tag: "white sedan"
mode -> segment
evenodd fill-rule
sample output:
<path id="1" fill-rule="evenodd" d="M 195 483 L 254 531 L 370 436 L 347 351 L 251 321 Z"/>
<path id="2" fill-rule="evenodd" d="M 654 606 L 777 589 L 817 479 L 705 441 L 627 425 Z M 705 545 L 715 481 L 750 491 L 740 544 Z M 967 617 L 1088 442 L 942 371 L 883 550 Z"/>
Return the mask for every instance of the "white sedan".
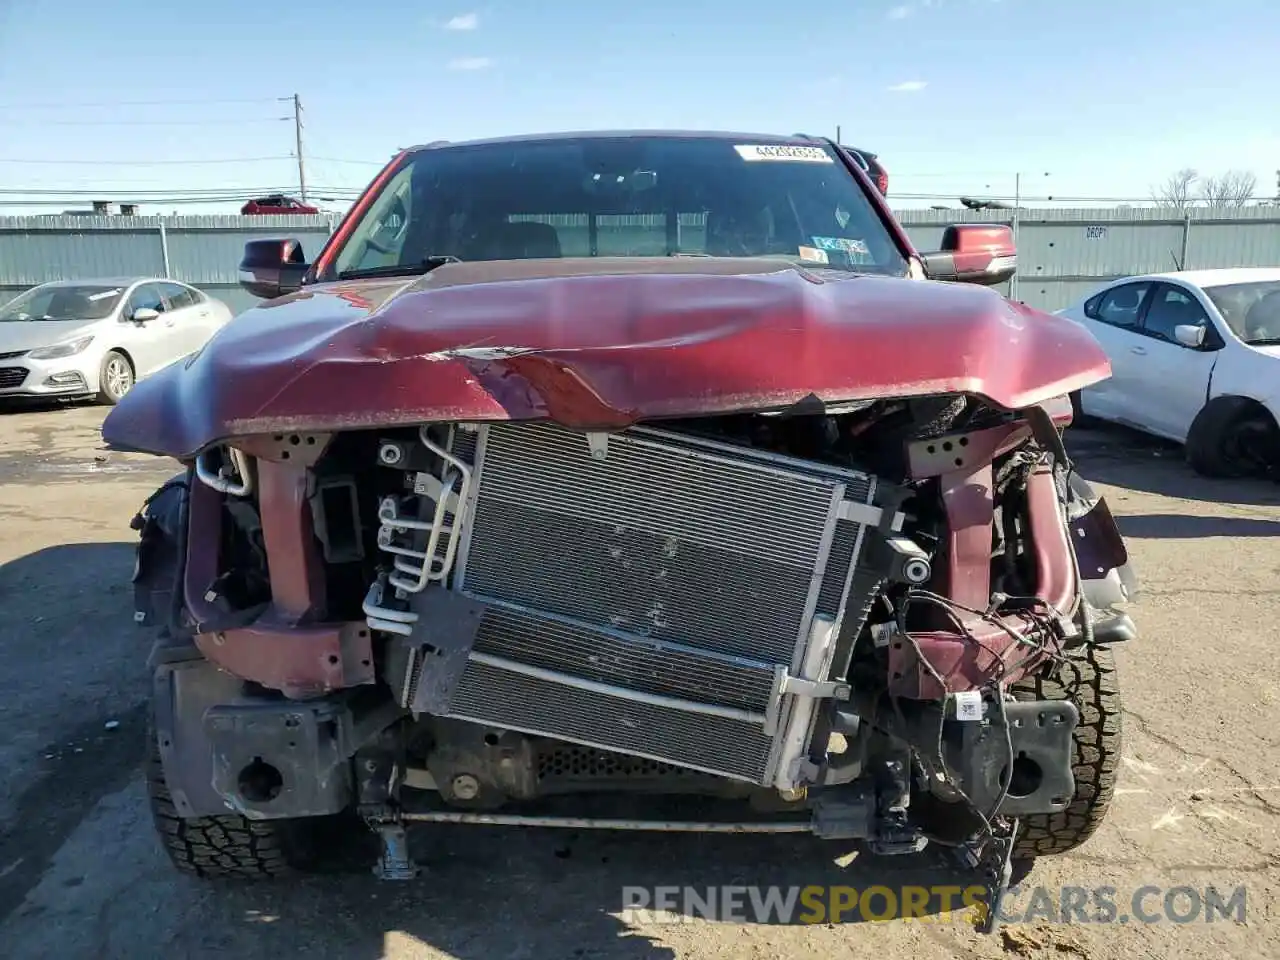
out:
<path id="1" fill-rule="evenodd" d="M 1207 476 L 1237 476 L 1280 468 L 1280 270 L 1272 268 L 1239 268 L 1153 274 L 1116 279 L 1078 303 L 1056 312 L 1087 327 L 1111 358 L 1112 377 L 1080 392 L 1073 400 L 1078 414 L 1129 426 L 1185 445 L 1188 461 L 1197 472 Z"/>
<path id="2" fill-rule="evenodd" d="M 143 277 L 111 280 L 62 280 L 38 285 L 0 307 L 0 400 L 9 397 L 93 397 L 103 403 L 114 404 L 140 379 L 201 348 L 233 316 L 229 306 L 186 284 L 167 279 Z"/>

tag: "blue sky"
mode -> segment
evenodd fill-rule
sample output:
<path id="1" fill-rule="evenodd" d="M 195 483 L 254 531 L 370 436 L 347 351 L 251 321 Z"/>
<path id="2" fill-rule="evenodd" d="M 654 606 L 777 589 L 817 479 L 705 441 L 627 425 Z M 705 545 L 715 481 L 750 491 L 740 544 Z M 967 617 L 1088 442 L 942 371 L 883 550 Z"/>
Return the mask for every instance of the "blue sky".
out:
<path id="1" fill-rule="evenodd" d="M 290 104 L 274 100 L 297 93 L 303 98 L 309 183 L 318 191 L 361 188 L 399 145 L 561 128 L 684 127 L 833 134 L 882 154 L 900 205 L 928 205 L 902 194 L 1012 194 L 1019 170 L 1025 196 L 1146 198 L 1152 184 L 1186 165 L 1210 174 L 1237 168 L 1254 172 L 1263 195 L 1274 195 L 1279 157 L 1280 5 L 1273 0 L 1221 0 L 1211 5 L 1143 0 L 857 0 L 813 6 L 757 0 L 689 0 L 414 3 L 391 0 L 289 4 L 227 0 L 212 4 L 157 3 L 153 0 L 0 0 L 0 189 L 217 189 L 296 186 Z M 255 162 L 188 162 L 283 157 Z"/>

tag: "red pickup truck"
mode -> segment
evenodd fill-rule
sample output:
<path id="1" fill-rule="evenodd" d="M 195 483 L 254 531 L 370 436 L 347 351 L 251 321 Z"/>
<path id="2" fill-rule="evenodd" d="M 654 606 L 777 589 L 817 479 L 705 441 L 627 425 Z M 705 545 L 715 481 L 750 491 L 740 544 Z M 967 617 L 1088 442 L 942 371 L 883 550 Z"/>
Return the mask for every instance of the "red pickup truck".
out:
<path id="1" fill-rule="evenodd" d="M 253 199 L 246 203 L 241 209 L 241 215 L 311 215 L 320 213 L 318 208 L 286 195 L 277 194 Z"/>

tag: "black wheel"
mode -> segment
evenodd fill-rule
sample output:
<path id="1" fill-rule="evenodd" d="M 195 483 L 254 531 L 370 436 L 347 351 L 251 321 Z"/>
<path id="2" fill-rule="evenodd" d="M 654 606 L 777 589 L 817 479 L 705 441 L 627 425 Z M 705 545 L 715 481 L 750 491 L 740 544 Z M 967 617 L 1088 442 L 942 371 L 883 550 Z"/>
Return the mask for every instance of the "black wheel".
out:
<path id="1" fill-rule="evenodd" d="M 377 839 L 352 813 L 326 817 L 254 821 L 234 813 L 185 819 L 178 815 L 166 783 L 154 729 L 148 727 L 149 749 L 147 768 L 148 791 L 154 826 L 169 858 L 181 873 L 204 879 L 266 880 L 295 874 L 345 872 L 372 867 L 377 857 Z"/>
<path id="2" fill-rule="evenodd" d="M 1014 858 L 1020 860 L 1065 853 L 1085 843 L 1105 819 L 1113 797 L 1121 753 L 1121 701 L 1113 655 L 1108 647 L 1088 646 L 1067 651 L 1066 661 L 1054 675 L 1026 678 L 1012 688 L 1016 699 L 1073 700 L 1081 715 L 1075 734 L 1073 765 L 1075 792 L 1070 805 L 1061 813 L 1024 817 L 1015 845 Z"/>
<path id="3" fill-rule="evenodd" d="M 294 868 L 284 850 L 279 821 L 255 821 L 233 814 L 186 819 L 179 816 L 167 787 L 153 730 L 148 729 L 151 746 L 147 767 L 148 791 L 154 826 L 171 861 L 183 873 L 205 879 L 223 878 L 266 879 L 291 873 Z"/>
<path id="4" fill-rule="evenodd" d="M 132 387 L 135 381 L 135 371 L 130 361 L 124 354 L 113 350 L 104 356 L 100 370 L 98 402 L 110 405 L 116 404 Z"/>
<path id="5" fill-rule="evenodd" d="M 1241 397 L 1217 397 L 1204 406 L 1191 424 L 1185 444 L 1186 461 L 1200 475 L 1212 478 L 1238 478 L 1274 472 L 1280 465 L 1277 453 L 1280 449 L 1280 432 L 1268 411 L 1255 401 Z"/>

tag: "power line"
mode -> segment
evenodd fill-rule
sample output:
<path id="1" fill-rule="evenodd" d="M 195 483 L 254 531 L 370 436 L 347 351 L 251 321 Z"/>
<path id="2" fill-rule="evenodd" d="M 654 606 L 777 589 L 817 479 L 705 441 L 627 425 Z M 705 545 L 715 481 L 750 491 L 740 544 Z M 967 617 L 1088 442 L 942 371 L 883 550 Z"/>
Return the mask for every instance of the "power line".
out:
<path id="1" fill-rule="evenodd" d="M 283 117 L 198 120 L 119 120 L 115 119 L 105 120 L 50 120 L 34 118 L 15 121 L 19 123 L 37 124 L 45 126 L 182 126 L 239 125 L 253 123 L 271 123 L 294 120 L 292 116 Z M 12 119 L 5 119 L 6 124 L 15 123 Z"/>
<path id="2" fill-rule="evenodd" d="M 284 192 L 280 186 L 261 187 L 251 186 L 231 186 L 223 188 L 212 187 L 206 188 L 175 188 L 171 189 L 157 188 L 130 189 L 110 188 L 95 189 L 91 188 L 58 189 L 40 188 L 0 188 L 0 196 L 75 197 L 140 196 L 159 195 L 165 196 L 184 195 L 209 195 L 253 193 L 260 195 L 266 195 Z"/>
<path id="3" fill-rule="evenodd" d="M 895 178 L 941 178 L 970 179 L 974 180 L 979 179 L 987 180 L 1006 179 L 1012 180 L 1017 175 L 1018 171 L 958 172 L 952 171 L 948 172 L 901 172 L 890 174 Z"/>
<path id="4" fill-rule="evenodd" d="M 963 191 L 957 191 L 945 193 L 920 193 L 892 191 L 890 199 L 949 200 L 957 200 L 962 196 L 982 201 L 993 201 L 1012 202 L 1016 199 L 1021 203 L 1035 202 L 1056 203 L 1153 203 L 1151 196 L 1134 197 L 1062 196 L 1058 195 L 1036 196 L 1024 194 L 1016 198 L 1011 195 L 982 194 Z"/>
<path id="5" fill-rule="evenodd" d="M 7 207 L 45 206 L 64 207 L 96 201 L 150 205 L 171 204 L 237 204 L 282 192 L 277 190 L 247 190 L 204 194 L 136 195 L 105 196 L 98 194 L 53 197 L 49 196 L 28 197 L 10 196 L 0 196 L 0 206 Z M 341 204 L 348 204 L 355 201 L 357 197 L 312 189 L 310 195 L 313 202 Z"/>
<path id="6" fill-rule="evenodd" d="M 222 197 L 204 198 L 198 197 L 146 198 L 135 202 L 154 206 L 175 206 L 241 203 L 258 198 L 259 194 L 247 194 L 239 197 Z M 75 200 L 33 200 L 29 201 L 0 199 L 0 208 L 16 208 L 47 207 L 64 209 L 75 204 Z M 321 202 L 345 203 L 350 201 L 341 198 L 313 197 Z M 82 203 L 87 198 L 79 198 Z"/>
<path id="7" fill-rule="evenodd" d="M 87 107 L 92 108 L 128 106 L 204 105 L 225 104 L 256 104 L 288 101 L 290 97 L 272 97 L 268 98 L 165 100 L 108 101 L 90 102 L 60 102 L 38 103 L 1 104 L 0 109 L 5 110 L 83 108 Z"/>
<path id="8" fill-rule="evenodd" d="M 7 185 L 0 187 L 0 194 L 41 193 L 51 195 L 98 192 L 103 193 L 111 193 L 140 192 L 126 187 L 104 186 L 100 188 L 85 187 L 65 188 L 45 185 L 17 186 Z M 161 193 L 197 193 L 218 192 L 224 190 L 240 190 L 263 189 L 287 192 L 291 187 L 273 186 L 269 188 L 232 183 L 226 186 L 208 185 L 176 186 L 172 187 L 144 188 L 142 192 Z M 363 187 L 329 185 L 315 188 L 331 191 L 357 193 L 362 192 Z"/>
<path id="9" fill-rule="evenodd" d="M 288 160 L 292 161 L 295 157 L 291 154 L 287 155 L 234 158 L 135 160 L 95 160 L 71 159 L 0 158 L 0 163 L 9 164 L 48 165 L 125 166 L 190 165 L 219 164 L 233 164 Z"/>
<path id="10" fill-rule="evenodd" d="M 385 166 L 388 161 L 378 161 L 357 159 L 337 158 L 311 155 L 311 159 L 330 163 L 353 164 L 360 165 Z"/>

